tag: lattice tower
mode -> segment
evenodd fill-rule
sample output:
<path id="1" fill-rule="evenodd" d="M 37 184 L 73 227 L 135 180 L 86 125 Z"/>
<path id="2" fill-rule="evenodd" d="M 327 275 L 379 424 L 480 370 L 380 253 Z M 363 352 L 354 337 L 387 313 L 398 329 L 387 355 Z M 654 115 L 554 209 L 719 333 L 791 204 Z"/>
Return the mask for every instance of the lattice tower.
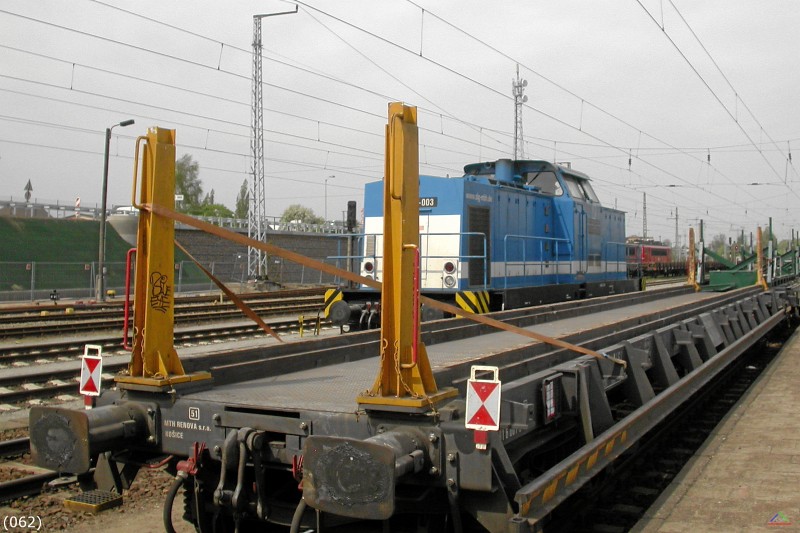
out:
<path id="1" fill-rule="evenodd" d="M 264 172 L 263 108 L 262 71 L 262 48 L 261 15 L 255 15 L 253 19 L 254 23 L 253 39 L 252 105 L 251 153 L 252 158 L 251 167 L 250 202 L 248 213 L 248 237 L 262 242 L 266 242 L 266 220 Z M 259 249 L 248 247 L 248 277 L 252 279 L 265 277 L 268 273 L 267 268 L 267 254 Z"/>
<path id="2" fill-rule="evenodd" d="M 516 79 L 512 80 L 512 93 L 514 97 L 515 107 L 514 151 L 514 160 L 525 159 L 524 151 L 523 130 L 522 111 L 523 103 L 527 102 L 528 97 L 524 95 L 524 89 L 527 85 L 527 80 L 520 79 L 519 74 L 519 65 L 516 66 Z"/>

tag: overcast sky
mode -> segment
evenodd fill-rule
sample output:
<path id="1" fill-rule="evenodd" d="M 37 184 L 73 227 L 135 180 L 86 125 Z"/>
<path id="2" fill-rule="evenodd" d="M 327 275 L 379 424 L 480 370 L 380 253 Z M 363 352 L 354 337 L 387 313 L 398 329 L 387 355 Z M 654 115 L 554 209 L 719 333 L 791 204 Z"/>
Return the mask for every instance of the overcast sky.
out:
<path id="1" fill-rule="evenodd" d="M 749 233 L 773 216 L 778 237 L 787 238 L 799 225 L 800 175 L 788 159 L 791 149 L 800 154 L 800 32 L 800 9 L 795 1 L 709 0 L 477 1 L 307 1 L 297 13 L 263 19 L 263 61 L 267 213 L 278 217 L 286 206 L 300 202 L 321 215 L 325 209 L 325 177 L 329 218 L 340 218 L 348 199 L 363 204 L 363 184 L 383 176 L 383 132 L 388 101 L 403 101 L 419 108 L 421 174 L 461 176 L 464 164 L 512 156 L 514 113 L 511 84 L 517 62 L 527 83 L 524 113 L 525 157 L 567 163 L 591 176 L 601 201 L 627 211 L 628 234 L 642 234 L 642 195 L 646 192 L 649 235 L 674 240 L 676 207 L 682 243 L 688 226 L 705 219 L 707 235 Z M 292 10 L 295 4 L 275 1 L 3 0 L 0 13 L 0 198 L 22 197 L 28 179 L 39 201 L 90 204 L 100 203 L 104 128 L 132 117 L 136 125 L 115 129 L 111 147 L 109 204 L 129 204 L 134 139 L 152 125 L 177 129 L 177 155 L 190 154 L 199 164 L 204 190 L 231 208 L 249 169 L 253 14 Z"/>

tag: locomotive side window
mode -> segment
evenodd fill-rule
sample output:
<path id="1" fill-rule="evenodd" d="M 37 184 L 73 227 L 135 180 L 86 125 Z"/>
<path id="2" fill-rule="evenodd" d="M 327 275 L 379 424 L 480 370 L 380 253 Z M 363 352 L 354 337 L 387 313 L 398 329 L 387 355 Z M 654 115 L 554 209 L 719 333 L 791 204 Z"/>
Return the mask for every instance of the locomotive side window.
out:
<path id="1" fill-rule="evenodd" d="M 525 178 L 527 184 L 538 188 L 540 193 L 553 196 L 561 196 L 563 193 L 561 186 L 554 172 L 550 171 L 543 171 L 539 172 L 530 172 L 526 173 Z"/>
<path id="2" fill-rule="evenodd" d="M 652 256 L 657 257 L 655 256 L 660 256 L 664 257 L 669 255 L 669 250 L 663 249 L 652 249 L 651 254 Z"/>

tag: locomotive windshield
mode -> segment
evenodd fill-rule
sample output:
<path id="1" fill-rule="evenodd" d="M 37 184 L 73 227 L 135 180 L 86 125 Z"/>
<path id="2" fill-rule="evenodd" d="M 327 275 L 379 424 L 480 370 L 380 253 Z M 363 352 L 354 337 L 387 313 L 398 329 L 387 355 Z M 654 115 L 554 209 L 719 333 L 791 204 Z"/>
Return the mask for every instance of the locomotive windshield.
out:
<path id="1" fill-rule="evenodd" d="M 598 203 L 601 201 L 599 199 L 593 190 L 593 189 L 589 181 L 581 180 L 577 182 L 581 187 L 584 193 L 585 198 L 593 202 Z"/>
<path id="2" fill-rule="evenodd" d="M 565 174 L 564 179 L 570 194 L 573 199 L 592 202 L 599 203 L 599 199 L 596 195 L 588 181 L 571 175 Z"/>
<path id="3" fill-rule="evenodd" d="M 527 172 L 524 177 L 527 185 L 537 187 L 540 193 L 555 196 L 561 196 L 563 193 L 560 183 L 557 178 L 555 172 L 549 171 L 541 171 L 537 172 Z"/>

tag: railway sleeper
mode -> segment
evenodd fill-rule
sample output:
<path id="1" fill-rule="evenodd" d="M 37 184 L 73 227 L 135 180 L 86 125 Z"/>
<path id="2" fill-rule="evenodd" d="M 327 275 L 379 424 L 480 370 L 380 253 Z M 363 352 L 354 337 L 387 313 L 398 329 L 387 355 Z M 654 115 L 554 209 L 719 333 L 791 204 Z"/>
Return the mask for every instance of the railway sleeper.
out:
<path id="1" fill-rule="evenodd" d="M 211 385 L 185 384 L 160 393 L 131 389 L 104 393 L 93 410 L 77 411 L 51 407 L 32 407 L 30 419 L 32 457 L 38 466 L 82 475 L 95 467 L 94 483 L 123 491 L 147 457 L 173 456 L 164 463 L 177 477 L 166 503 L 170 510 L 178 487 L 186 489 L 185 516 L 202 531 L 259 529 L 265 522 L 336 530 L 353 521 L 376 520 L 398 531 L 409 529 L 462 531 L 466 523 L 492 532 L 527 533 L 538 530 L 551 512 L 580 487 L 593 484 L 649 431 L 702 388 L 748 348 L 786 318 L 787 290 L 778 289 L 763 293 L 743 295 L 743 299 L 601 349 L 608 358 L 578 357 L 503 382 L 499 432 L 489 432 L 485 449 L 476 446 L 474 431 L 464 428 L 465 402 L 461 397 L 426 411 L 369 409 L 348 413 L 307 410 L 290 411 L 264 406 L 241 407 L 218 400 L 198 400 L 192 395 Z M 631 411 L 619 421 L 612 415 Z M 624 369 L 611 358 L 627 362 Z"/>

